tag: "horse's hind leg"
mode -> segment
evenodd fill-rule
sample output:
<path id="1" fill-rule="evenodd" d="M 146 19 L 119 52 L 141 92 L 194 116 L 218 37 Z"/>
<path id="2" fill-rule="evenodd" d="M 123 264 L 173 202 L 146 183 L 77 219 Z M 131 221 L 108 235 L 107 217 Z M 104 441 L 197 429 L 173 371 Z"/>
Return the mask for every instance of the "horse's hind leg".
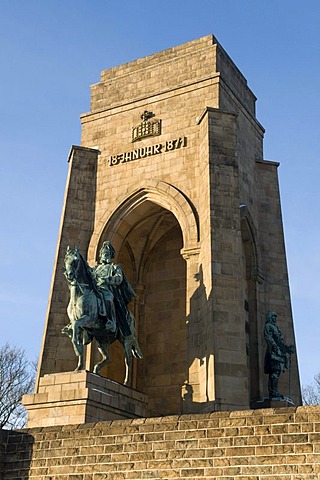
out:
<path id="1" fill-rule="evenodd" d="M 123 347 L 124 345 L 125 355 L 125 360 L 126 372 L 124 381 L 124 385 L 129 386 L 131 385 L 132 371 L 132 341 L 127 338 L 124 342 Z"/>
<path id="2" fill-rule="evenodd" d="M 102 359 L 101 361 L 94 366 L 94 368 L 93 372 L 97 374 L 99 374 L 99 372 L 103 366 L 104 366 L 110 362 L 109 352 L 108 348 L 108 344 L 100 343 L 98 343 L 98 349 L 103 358 Z"/>
<path id="3" fill-rule="evenodd" d="M 79 356 L 78 360 L 78 364 L 75 370 L 75 371 L 79 371 L 84 369 L 84 367 L 83 354 Z"/>

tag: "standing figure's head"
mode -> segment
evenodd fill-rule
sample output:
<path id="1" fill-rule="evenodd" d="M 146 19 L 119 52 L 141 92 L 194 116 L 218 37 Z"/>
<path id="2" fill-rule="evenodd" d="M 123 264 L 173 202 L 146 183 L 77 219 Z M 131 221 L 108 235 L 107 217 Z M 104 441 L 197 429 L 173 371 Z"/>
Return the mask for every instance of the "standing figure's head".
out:
<path id="1" fill-rule="evenodd" d="M 109 241 L 105 241 L 102 246 L 100 250 L 100 262 L 103 263 L 107 263 L 111 261 L 115 256 L 115 250 L 112 245 Z"/>
<path id="2" fill-rule="evenodd" d="M 276 323 L 277 315 L 276 313 L 272 311 L 268 311 L 266 314 L 266 322 L 269 323 L 274 323 L 274 324 Z"/>

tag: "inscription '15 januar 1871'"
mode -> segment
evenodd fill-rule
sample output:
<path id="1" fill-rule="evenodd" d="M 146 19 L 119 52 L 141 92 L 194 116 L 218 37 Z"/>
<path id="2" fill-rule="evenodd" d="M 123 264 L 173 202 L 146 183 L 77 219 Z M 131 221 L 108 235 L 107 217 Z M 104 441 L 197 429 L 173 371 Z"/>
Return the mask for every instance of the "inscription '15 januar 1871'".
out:
<path id="1" fill-rule="evenodd" d="M 186 147 L 187 145 L 187 137 L 180 137 L 175 139 L 149 146 L 143 146 L 128 152 L 124 152 L 119 154 L 110 156 L 109 159 L 109 166 L 113 166 L 147 157 L 152 156 Z"/>

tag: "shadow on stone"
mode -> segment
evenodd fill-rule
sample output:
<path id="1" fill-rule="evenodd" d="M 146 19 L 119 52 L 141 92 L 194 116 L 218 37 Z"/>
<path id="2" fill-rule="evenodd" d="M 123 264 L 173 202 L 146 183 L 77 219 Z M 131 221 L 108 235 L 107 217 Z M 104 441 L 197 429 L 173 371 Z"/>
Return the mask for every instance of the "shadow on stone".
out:
<path id="1" fill-rule="evenodd" d="M 29 473 L 31 464 L 34 440 L 34 437 L 26 431 L 20 431 L 0 430 L 0 477 L 4 480 L 8 479 L 25 480 L 29 478 Z"/>

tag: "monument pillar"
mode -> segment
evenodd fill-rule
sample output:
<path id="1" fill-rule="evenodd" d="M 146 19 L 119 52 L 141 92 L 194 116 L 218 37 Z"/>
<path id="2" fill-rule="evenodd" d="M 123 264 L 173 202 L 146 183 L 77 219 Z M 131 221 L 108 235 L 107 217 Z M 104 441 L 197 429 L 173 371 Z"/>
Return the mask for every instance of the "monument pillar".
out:
<path id="1" fill-rule="evenodd" d="M 47 373 L 70 371 L 75 368 L 74 364 L 73 349 L 68 338 L 61 334 L 61 330 L 69 321 L 65 310 L 69 300 L 69 292 L 62 272 L 67 245 L 75 244 L 85 253 L 94 227 L 94 216 L 96 201 L 96 175 L 99 150 L 85 147 L 72 146 L 68 157 L 69 167 L 56 250 L 48 302 L 45 326 L 36 381 L 36 392 L 38 387 L 40 377 Z"/>
<path id="2" fill-rule="evenodd" d="M 206 392 L 208 387 L 207 366 L 205 362 L 199 356 L 202 349 L 201 342 L 201 337 L 199 336 L 200 318 L 199 311 L 201 307 L 201 302 L 206 302 L 206 299 L 202 297 L 203 280 L 199 271 L 199 247 L 188 249 L 183 249 L 181 253 L 187 265 L 187 271 L 186 275 L 187 279 L 186 296 L 186 316 L 188 359 L 188 377 L 182 389 L 182 393 L 184 401 L 184 408 L 188 411 L 196 411 L 200 404 L 206 401 Z"/>

